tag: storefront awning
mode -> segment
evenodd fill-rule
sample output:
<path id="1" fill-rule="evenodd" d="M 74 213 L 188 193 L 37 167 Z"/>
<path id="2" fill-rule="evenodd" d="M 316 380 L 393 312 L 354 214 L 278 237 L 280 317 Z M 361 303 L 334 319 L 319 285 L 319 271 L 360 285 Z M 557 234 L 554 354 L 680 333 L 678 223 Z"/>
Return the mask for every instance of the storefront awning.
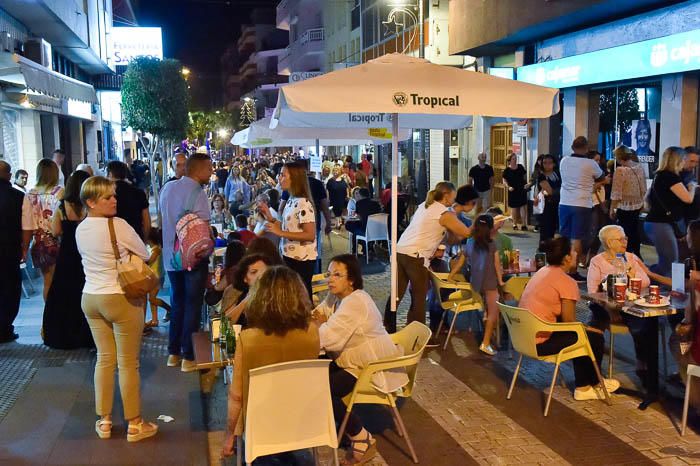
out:
<path id="1" fill-rule="evenodd" d="M 93 86 L 63 75 L 48 69 L 26 58 L 16 54 L 2 53 L 0 57 L 0 81 L 27 88 L 38 93 L 57 98 L 75 100 L 97 104 L 98 100 Z"/>

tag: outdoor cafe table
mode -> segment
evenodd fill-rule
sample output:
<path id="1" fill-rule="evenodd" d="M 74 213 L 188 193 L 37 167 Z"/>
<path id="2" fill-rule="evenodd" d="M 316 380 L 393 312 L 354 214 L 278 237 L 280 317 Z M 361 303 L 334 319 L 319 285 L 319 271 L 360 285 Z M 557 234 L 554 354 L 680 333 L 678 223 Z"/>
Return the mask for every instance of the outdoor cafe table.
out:
<path id="1" fill-rule="evenodd" d="M 649 334 L 655 337 L 644 343 L 647 345 L 649 358 L 646 362 L 647 368 L 646 393 L 638 408 L 642 411 L 659 398 L 659 347 L 658 343 L 659 317 L 677 314 L 679 310 L 684 310 L 689 298 L 679 298 L 671 297 L 670 305 L 661 307 L 646 307 L 635 304 L 631 301 L 627 301 L 623 304 L 609 298 L 606 292 L 588 293 L 583 292 L 581 297 L 600 305 L 610 313 L 611 322 L 620 323 L 620 317 L 615 311 L 625 313 L 639 318 L 648 319 L 650 325 Z"/>
<path id="2" fill-rule="evenodd" d="M 218 340 L 213 342 L 211 340 L 211 335 L 210 331 L 200 331 L 192 334 L 192 340 L 196 366 L 197 370 L 219 369 L 220 368 L 224 369 L 224 382 L 226 382 L 228 367 L 233 367 L 233 358 L 228 356 L 225 349 L 221 345 Z"/>

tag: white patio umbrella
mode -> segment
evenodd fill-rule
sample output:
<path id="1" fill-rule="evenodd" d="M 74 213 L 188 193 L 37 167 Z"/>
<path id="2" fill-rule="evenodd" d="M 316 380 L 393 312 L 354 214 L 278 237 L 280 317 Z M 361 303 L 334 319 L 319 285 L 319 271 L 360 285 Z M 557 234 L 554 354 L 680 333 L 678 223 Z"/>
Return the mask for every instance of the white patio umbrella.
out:
<path id="1" fill-rule="evenodd" d="M 231 140 L 231 144 L 249 148 L 253 147 L 317 146 L 331 146 L 360 145 L 370 142 L 377 144 L 389 143 L 393 140 L 391 133 L 383 128 L 293 128 L 281 126 L 271 129 L 271 119 L 267 117 L 251 123 L 249 127 L 234 134 Z M 399 131 L 399 140 L 407 139 L 412 135 L 409 129 Z"/>
<path id="2" fill-rule="evenodd" d="M 401 128 L 459 129 L 469 125 L 472 115 L 499 117 L 540 118 L 548 117 L 559 111 L 558 90 L 451 67 L 433 64 L 426 60 L 399 54 L 388 54 L 361 65 L 336 71 L 281 88 L 271 126 L 328 128 L 335 127 L 385 128 L 391 123 L 391 133 L 396 136 Z M 392 311 L 396 310 L 397 303 L 396 262 L 397 215 L 398 140 L 394 137 L 392 151 L 392 206 L 391 291 Z"/>

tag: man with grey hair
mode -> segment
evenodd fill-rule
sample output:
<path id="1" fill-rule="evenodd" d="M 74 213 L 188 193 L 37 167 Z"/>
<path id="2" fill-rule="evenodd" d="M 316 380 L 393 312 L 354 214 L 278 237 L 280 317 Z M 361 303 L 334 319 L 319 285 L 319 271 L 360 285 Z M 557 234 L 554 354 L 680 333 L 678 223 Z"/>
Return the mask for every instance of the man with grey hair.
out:
<path id="1" fill-rule="evenodd" d="M 35 227 L 29 204 L 25 194 L 11 185 L 12 173 L 11 167 L 6 161 L 0 160 L 0 278 L 0 332 L 0 344 L 16 340 L 19 336 L 14 331 L 13 323 L 18 313 L 21 295 L 21 278 L 20 263 L 25 259 L 32 231 Z"/>
<path id="2" fill-rule="evenodd" d="M 478 216 L 482 212 L 487 210 L 491 205 L 491 192 L 494 180 L 494 171 L 492 167 L 486 163 L 487 154 L 482 152 L 478 156 L 478 164 L 473 166 L 469 172 L 469 184 L 474 186 L 479 196 L 476 208 L 476 215 Z"/>
<path id="3" fill-rule="evenodd" d="M 187 154 L 182 152 L 178 152 L 173 156 L 171 161 L 174 172 L 174 176 L 170 177 L 165 183 L 181 179 L 185 175 L 185 171 L 187 159 Z"/>

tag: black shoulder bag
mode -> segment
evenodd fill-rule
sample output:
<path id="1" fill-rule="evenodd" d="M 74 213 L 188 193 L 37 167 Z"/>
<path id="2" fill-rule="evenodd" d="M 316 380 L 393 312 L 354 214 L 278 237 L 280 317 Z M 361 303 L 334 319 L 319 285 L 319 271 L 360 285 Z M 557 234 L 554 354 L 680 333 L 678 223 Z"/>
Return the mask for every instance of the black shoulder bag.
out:
<path id="1" fill-rule="evenodd" d="M 650 189 L 653 195 L 661 208 L 662 208 L 669 220 L 669 222 L 673 229 L 674 235 L 677 239 L 683 239 L 686 235 L 684 228 L 684 220 L 672 220 L 672 213 L 663 202 L 658 194 L 655 189 L 656 176 L 653 181 Z"/>

